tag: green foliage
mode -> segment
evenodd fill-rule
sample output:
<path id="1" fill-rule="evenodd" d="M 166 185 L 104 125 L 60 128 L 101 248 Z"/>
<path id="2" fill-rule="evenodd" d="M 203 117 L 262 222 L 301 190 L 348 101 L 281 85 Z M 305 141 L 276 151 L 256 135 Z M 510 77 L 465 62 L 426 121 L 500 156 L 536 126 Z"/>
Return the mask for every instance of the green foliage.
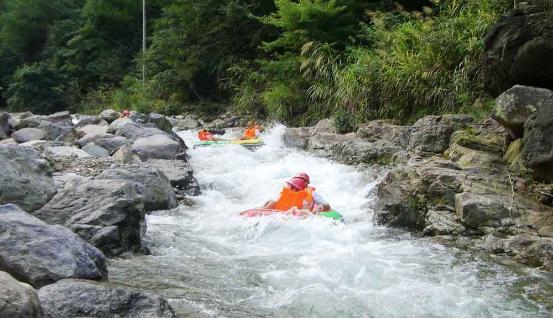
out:
<path id="1" fill-rule="evenodd" d="M 356 130 L 357 129 L 357 125 L 355 116 L 351 113 L 345 110 L 338 110 L 335 114 L 335 126 L 337 130 L 338 133 L 343 133 L 341 134 L 352 132 Z"/>
<path id="2" fill-rule="evenodd" d="M 63 97 L 63 92 L 60 88 L 60 80 L 56 75 L 47 65 L 40 63 L 25 65 L 21 67 L 16 71 L 8 88 L 8 94 L 10 97 L 8 100 L 9 109 L 17 111 L 29 111 L 41 114 L 47 114 L 59 111 L 64 110 L 67 106 Z"/>

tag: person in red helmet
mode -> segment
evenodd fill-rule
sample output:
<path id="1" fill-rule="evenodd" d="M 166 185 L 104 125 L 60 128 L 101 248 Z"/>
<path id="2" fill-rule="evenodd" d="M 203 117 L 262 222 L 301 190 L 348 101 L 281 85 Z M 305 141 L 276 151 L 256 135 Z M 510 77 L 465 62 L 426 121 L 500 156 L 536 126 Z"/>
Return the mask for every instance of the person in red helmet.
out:
<path id="1" fill-rule="evenodd" d="M 130 112 L 127 110 L 123 110 L 121 114 L 121 118 L 128 117 L 130 117 Z"/>
<path id="2" fill-rule="evenodd" d="M 284 211 L 295 210 L 295 212 L 304 211 L 316 214 L 323 211 L 329 211 L 331 208 L 329 204 L 316 192 L 314 187 L 309 186 L 310 180 L 309 176 L 305 173 L 299 173 L 287 181 L 280 194 L 278 200 L 269 200 L 262 208 L 273 209 Z"/>

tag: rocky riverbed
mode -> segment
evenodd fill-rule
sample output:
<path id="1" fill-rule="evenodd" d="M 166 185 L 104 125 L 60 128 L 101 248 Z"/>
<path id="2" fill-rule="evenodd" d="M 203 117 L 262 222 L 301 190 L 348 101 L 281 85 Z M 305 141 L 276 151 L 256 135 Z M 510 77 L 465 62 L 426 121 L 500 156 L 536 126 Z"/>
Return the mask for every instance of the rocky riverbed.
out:
<path id="1" fill-rule="evenodd" d="M 228 114 L 208 123 L 192 116 L 167 117 L 153 113 L 147 115 L 133 112 L 130 117 L 121 117 L 117 111 L 107 110 L 96 116 L 69 115 L 68 111 L 45 116 L 26 113 L 0 113 L 0 214 L 0 282 L 6 289 L 0 292 L 0 316 L 94 316 L 172 317 L 176 315 L 165 297 L 109 282 L 108 258 L 136 254 L 148 255 L 149 249 L 143 240 L 146 229 L 145 216 L 150 212 L 194 205 L 194 197 L 201 192 L 187 157 L 187 145 L 173 130 L 194 129 L 203 126 L 222 128 L 244 126 L 244 119 Z M 373 222 L 380 225 L 410 229 L 417 236 L 434 238 L 442 243 L 492 254 L 503 262 L 516 262 L 553 271 L 553 131 L 553 91 L 516 85 L 498 97 L 491 117 L 478 121 L 467 115 L 428 116 L 407 127 L 383 120 L 364 123 L 355 133 L 337 134 L 332 119 L 321 120 L 315 127 L 287 128 L 283 138 L 287 145 L 358 167 L 370 167 L 371 172 L 386 176 L 376 187 L 376 200 L 366 213 L 374 212 Z"/>
<path id="2" fill-rule="evenodd" d="M 387 175 L 377 188 L 377 200 L 374 209 L 374 222 L 380 225 L 405 228 L 421 236 L 433 236 L 450 244 L 485 251 L 494 255 L 511 257 L 514 261 L 548 270 L 553 270 L 553 132 L 553 92 L 546 89 L 521 86 L 515 86 L 498 97 L 491 117 L 478 121 L 467 115 L 430 116 L 422 118 L 410 126 L 401 126 L 382 120 L 365 123 L 356 132 L 343 135 L 335 132 L 331 120 L 320 121 L 314 128 L 288 128 L 284 138 L 287 145 L 305 150 L 349 164 L 364 166 L 380 167 Z"/>

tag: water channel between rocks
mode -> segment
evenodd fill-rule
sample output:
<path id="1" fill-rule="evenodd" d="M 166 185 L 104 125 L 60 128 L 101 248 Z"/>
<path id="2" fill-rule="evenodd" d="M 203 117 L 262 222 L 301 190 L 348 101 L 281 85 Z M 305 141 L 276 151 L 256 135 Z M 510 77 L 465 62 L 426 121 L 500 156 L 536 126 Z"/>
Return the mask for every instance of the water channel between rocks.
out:
<path id="1" fill-rule="evenodd" d="M 148 215 L 146 243 L 151 248 L 151 255 L 110 259 L 110 281 L 166 296 L 179 316 L 212 317 L 218 316 L 239 317 L 481 317 L 551 316 L 553 311 L 553 275 L 535 269 L 518 266 L 504 266 L 470 252 L 444 246 L 426 238 L 419 238 L 406 232 L 373 225 L 371 207 L 375 194 L 373 189 L 381 176 L 284 147 L 280 139 L 286 127 L 277 126 L 262 135 L 266 145 L 253 151 L 237 145 L 189 149 L 190 161 L 202 189 L 202 195 L 196 197 L 197 206 L 157 212 Z M 276 197 L 285 180 L 299 171 L 310 173 L 312 183 L 328 202 L 345 216 L 345 223 L 334 222 L 321 216 L 301 220 L 288 217 L 240 218 L 238 212 L 261 205 L 268 199 Z M 194 132 L 184 131 L 179 133 L 189 146 L 196 140 Z"/>

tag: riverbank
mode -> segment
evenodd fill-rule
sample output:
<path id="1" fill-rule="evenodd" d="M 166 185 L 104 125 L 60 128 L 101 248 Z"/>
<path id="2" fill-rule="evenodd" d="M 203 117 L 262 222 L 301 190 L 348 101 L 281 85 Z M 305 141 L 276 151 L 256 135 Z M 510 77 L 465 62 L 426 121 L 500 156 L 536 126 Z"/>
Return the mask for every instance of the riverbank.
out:
<path id="1" fill-rule="evenodd" d="M 550 182 L 553 178 L 553 154 L 551 129 L 553 109 L 553 92 L 543 89 L 515 86 L 498 97 L 493 116 L 479 122 L 466 115 L 427 116 L 410 126 L 398 126 L 382 120 L 365 123 L 354 133 L 337 135 L 330 120 L 323 120 L 312 128 L 289 128 L 284 137 L 286 145 L 298 148 L 351 165 L 376 166 L 388 171 L 386 177 L 377 187 L 377 200 L 374 207 L 374 222 L 380 225 L 406 228 L 422 236 L 439 237 L 440 241 L 486 251 L 492 254 L 511 257 L 517 262 L 551 271 L 553 267 L 553 187 Z"/>

